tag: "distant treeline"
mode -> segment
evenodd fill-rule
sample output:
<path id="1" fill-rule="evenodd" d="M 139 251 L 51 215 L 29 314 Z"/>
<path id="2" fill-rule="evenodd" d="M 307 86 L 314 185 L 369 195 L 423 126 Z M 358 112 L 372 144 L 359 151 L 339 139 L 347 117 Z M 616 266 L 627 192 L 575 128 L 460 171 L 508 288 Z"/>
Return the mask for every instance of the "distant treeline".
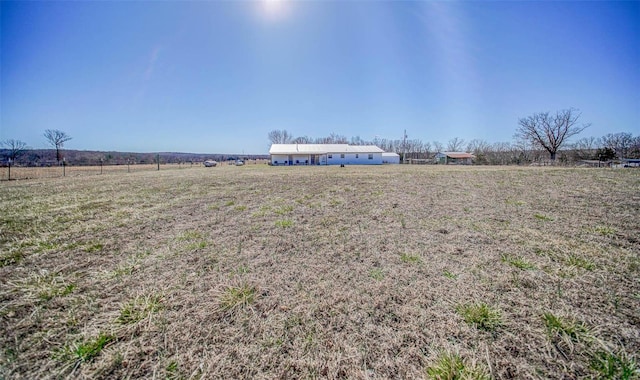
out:
<path id="1" fill-rule="evenodd" d="M 88 151 L 78 150 L 64 150 L 62 154 L 64 161 L 67 165 L 80 166 L 90 166 L 103 164 L 108 165 L 149 164 L 155 164 L 159 158 L 161 164 L 173 164 L 200 163 L 207 160 L 225 161 L 267 159 L 269 155 L 250 155 L 216 154 L 184 153 L 175 152 L 145 153 Z M 56 151 L 53 149 L 27 149 L 20 156 L 16 158 L 14 165 L 27 166 L 37 166 L 42 167 L 58 165 L 56 158 Z M 6 164 L 8 149 L 0 149 L 0 154 L 3 164 Z"/>

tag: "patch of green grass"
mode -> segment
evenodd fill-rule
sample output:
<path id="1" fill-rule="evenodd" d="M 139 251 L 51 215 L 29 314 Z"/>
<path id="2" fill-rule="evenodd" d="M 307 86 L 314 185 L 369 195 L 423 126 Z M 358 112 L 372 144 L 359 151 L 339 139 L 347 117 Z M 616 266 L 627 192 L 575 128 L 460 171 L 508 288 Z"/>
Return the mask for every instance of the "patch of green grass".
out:
<path id="1" fill-rule="evenodd" d="M 75 284 L 66 282 L 62 275 L 58 273 L 50 273 L 44 272 L 39 275 L 37 275 L 25 280 L 24 287 L 24 291 L 42 301 L 48 301 L 57 297 L 63 297 L 72 293 L 76 286 Z"/>
<path id="2" fill-rule="evenodd" d="M 521 206 L 527 204 L 523 201 L 510 199 L 507 199 L 505 202 L 506 204 L 511 205 L 517 206 Z"/>
<path id="3" fill-rule="evenodd" d="M 601 235 L 606 236 L 611 236 L 616 234 L 616 230 L 612 227 L 608 226 L 596 226 L 594 229 L 595 232 Z"/>
<path id="4" fill-rule="evenodd" d="M 104 247 L 104 245 L 100 243 L 92 243 L 87 246 L 85 246 L 83 250 L 88 253 L 98 252 L 102 250 Z"/>
<path id="5" fill-rule="evenodd" d="M 247 208 L 247 206 L 245 205 L 239 205 L 234 208 L 237 211 L 245 211 Z"/>
<path id="6" fill-rule="evenodd" d="M 10 265 L 19 263 L 24 257 L 24 253 L 19 249 L 15 249 L 17 250 L 10 251 L 9 253 L 0 255 L 0 268 L 3 267 Z"/>
<path id="7" fill-rule="evenodd" d="M 219 298 L 219 305 L 222 311 L 230 311 L 248 306 L 254 302 L 257 290 L 254 286 L 245 283 L 238 286 L 230 286 L 223 291 Z"/>
<path id="8" fill-rule="evenodd" d="M 132 324 L 144 319 L 152 314 L 162 309 L 162 296 L 155 294 L 149 294 L 138 296 L 122 306 L 119 317 L 117 318 L 117 322 L 121 324 Z"/>
<path id="9" fill-rule="evenodd" d="M 547 216 L 543 214 L 536 213 L 535 215 L 534 213 L 534 217 L 539 220 L 544 221 L 551 221 L 555 220 L 551 217 Z"/>
<path id="10" fill-rule="evenodd" d="M 111 277 L 119 277 L 127 275 L 130 275 L 135 271 L 136 267 L 135 263 L 126 263 L 128 264 L 123 264 L 116 266 L 116 267 L 113 271 L 109 272 L 108 271 L 108 276 Z"/>
<path id="11" fill-rule="evenodd" d="M 451 279 L 456 279 L 458 276 L 455 274 L 447 270 L 446 269 L 443 273 L 444 276 Z"/>
<path id="12" fill-rule="evenodd" d="M 185 241 L 202 239 L 202 235 L 200 232 L 196 231 L 185 231 L 176 238 L 176 240 L 181 241 Z"/>
<path id="13" fill-rule="evenodd" d="M 55 242 L 45 241 L 39 241 L 37 247 L 36 252 L 39 253 L 56 249 L 59 247 L 59 244 Z"/>
<path id="14" fill-rule="evenodd" d="M 166 379 L 169 380 L 177 380 L 184 379 L 184 376 L 181 375 L 179 370 L 179 366 L 177 362 L 176 361 L 172 361 L 165 367 L 166 375 Z"/>
<path id="15" fill-rule="evenodd" d="M 550 339 L 559 338 L 575 342 L 587 341 L 591 340 L 591 331 L 584 323 L 573 319 L 569 319 L 557 316 L 549 312 L 543 314 L 543 321 L 547 330 L 548 335 Z"/>
<path id="16" fill-rule="evenodd" d="M 460 305 L 455 309 L 463 318 L 465 322 L 476 327 L 476 328 L 491 331 L 502 325 L 501 314 L 498 310 L 491 307 L 484 303 L 480 302 L 481 303 L 471 303 Z"/>
<path id="17" fill-rule="evenodd" d="M 473 363 L 469 363 L 457 354 L 449 353 L 441 353 L 435 361 L 426 368 L 426 374 L 428 379 L 439 380 L 489 380 L 490 377 L 485 368 Z"/>
<path id="18" fill-rule="evenodd" d="M 294 207 L 291 205 L 284 205 L 274 210 L 274 213 L 280 215 L 282 215 L 290 213 L 294 210 Z"/>
<path id="19" fill-rule="evenodd" d="M 527 261 L 522 257 L 515 257 L 507 255 L 502 255 L 501 260 L 506 263 L 520 269 L 525 270 L 535 269 L 536 267 L 532 264 Z"/>
<path id="20" fill-rule="evenodd" d="M 618 379 L 623 380 L 640 379 L 640 371 L 634 358 L 628 356 L 624 351 L 617 354 L 603 351 L 595 353 L 590 362 L 590 368 L 595 372 L 598 379 Z"/>
<path id="21" fill-rule="evenodd" d="M 382 269 L 380 268 L 374 268 L 369 272 L 369 276 L 374 279 L 379 281 L 383 279 L 384 277 L 384 273 Z"/>
<path id="22" fill-rule="evenodd" d="M 228 201 L 225 204 L 226 207 L 232 206 L 236 203 L 232 200 Z"/>
<path id="23" fill-rule="evenodd" d="M 583 258 L 580 257 L 573 254 L 571 254 L 566 258 L 566 263 L 572 266 L 579 267 L 589 271 L 591 271 L 595 268 L 595 264 L 591 261 L 587 259 Z"/>
<path id="24" fill-rule="evenodd" d="M 253 217 L 263 217 L 267 215 L 270 211 L 271 210 L 271 206 L 267 205 L 264 205 L 260 207 L 260 209 L 252 214 Z"/>
<path id="25" fill-rule="evenodd" d="M 87 361 L 92 359 L 99 355 L 103 348 L 109 343 L 115 340 L 114 336 L 102 333 L 100 333 L 99 336 L 92 340 L 83 343 L 78 346 L 75 351 L 78 358 L 83 361 Z"/>
<path id="26" fill-rule="evenodd" d="M 402 262 L 407 263 L 421 263 L 422 261 L 421 257 L 417 255 L 412 254 L 402 253 L 400 257 Z"/>
<path id="27" fill-rule="evenodd" d="M 47 301 L 56 297 L 62 297 L 71 294 L 76 288 L 76 284 L 69 284 L 63 287 L 52 288 L 46 291 L 40 292 L 39 297 L 41 299 Z"/>
<path id="28" fill-rule="evenodd" d="M 74 347 L 66 346 L 63 348 L 58 357 L 63 360 L 72 360 L 82 362 L 87 362 L 97 357 L 107 344 L 116 340 L 115 336 L 109 334 L 101 333 L 95 338 L 87 340 L 74 345 Z"/>
<path id="29" fill-rule="evenodd" d="M 279 220 L 275 222 L 275 224 L 277 227 L 288 228 L 293 226 L 293 221 L 292 221 L 288 219 L 282 219 L 284 220 Z"/>
<path id="30" fill-rule="evenodd" d="M 188 245 L 187 245 L 186 249 L 190 251 L 195 251 L 200 249 L 204 249 L 207 245 L 207 242 L 203 240 L 203 241 L 191 243 Z"/>
<path id="31" fill-rule="evenodd" d="M 250 272 L 250 271 L 249 267 L 245 265 L 242 265 L 235 269 L 235 273 L 240 274 L 245 274 Z"/>

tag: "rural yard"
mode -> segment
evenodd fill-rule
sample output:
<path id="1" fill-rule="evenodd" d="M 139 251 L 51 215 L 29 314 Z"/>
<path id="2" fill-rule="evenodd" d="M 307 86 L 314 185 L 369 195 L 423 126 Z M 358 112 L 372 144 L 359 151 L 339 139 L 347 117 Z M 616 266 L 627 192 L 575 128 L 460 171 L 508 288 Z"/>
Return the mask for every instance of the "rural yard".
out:
<path id="1" fill-rule="evenodd" d="M 454 370 L 470 379 L 517 379 L 639 378 L 640 326 L 640 169 L 415 166 L 279 167 L 249 165 L 242 167 L 193 168 L 0 182 L 0 379 L 63 378 L 154 378 L 158 379 L 271 378 L 385 379 L 428 378 L 445 379 Z"/>

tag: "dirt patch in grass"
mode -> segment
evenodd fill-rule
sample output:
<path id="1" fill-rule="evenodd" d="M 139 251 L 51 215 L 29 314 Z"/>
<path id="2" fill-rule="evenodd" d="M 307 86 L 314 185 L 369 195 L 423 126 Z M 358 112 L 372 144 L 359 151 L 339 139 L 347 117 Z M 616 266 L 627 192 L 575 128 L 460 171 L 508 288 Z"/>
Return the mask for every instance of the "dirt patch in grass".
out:
<path id="1" fill-rule="evenodd" d="M 72 177 L 0 183 L 0 377 L 24 379 L 68 377 L 103 378 L 424 378 L 460 368 L 481 378 L 570 378 L 638 375 L 640 308 L 640 248 L 637 235 L 640 228 L 640 174 L 637 170 L 404 166 L 299 168 L 248 166 L 129 173 L 125 176 Z"/>

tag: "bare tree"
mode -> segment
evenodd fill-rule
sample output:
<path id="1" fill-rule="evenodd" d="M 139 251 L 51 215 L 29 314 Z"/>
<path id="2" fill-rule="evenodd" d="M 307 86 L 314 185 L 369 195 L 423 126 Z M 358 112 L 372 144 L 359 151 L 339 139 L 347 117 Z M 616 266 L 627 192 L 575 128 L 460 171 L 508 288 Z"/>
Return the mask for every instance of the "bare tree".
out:
<path id="1" fill-rule="evenodd" d="M 436 141 L 433 142 L 434 151 L 437 153 L 442 152 L 443 150 L 443 146 L 440 142 Z"/>
<path id="2" fill-rule="evenodd" d="M 269 139 L 272 144 L 286 144 L 290 143 L 293 139 L 293 135 L 291 134 L 286 130 L 273 130 L 268 133 L 268 137 Z"/>
<path id="3" fill-rule="evenodd" d="M 473 153 L 475 157 L 475 162 L 479 164 L 487 164 L 487 155 L 490 150 L 490 144 L 484 140 L 478 139 L 472 139 L 467 145 L 467 152 Z"/>
<path id="4" fill-rule="evenodd" d="M 574 154 L 576 160 L 584 160 L 593 159 L 597 158 L 597 149 L 601 143 L 600 140 L 594 137 L 585 137 L 580 139 L 573 144 Z"/>
<path id="5" fill-rule="evenodd" d="M 61 151 L 65 143 L 73 138 L 64 132 L 59 130 L 54 130 L 46 129 L 44 135 L 44 136 L 49 144 L 56 149 L 56 157 L 58 164 L 62 158 L 61 155 Z"/>
<path id="6" fill-rule="evenodd" d="M 629 158 L 640 158 L 640 136 L 636 136 L 635 138 L 634 136 L 630 149 L 629 154 Z"/>
<path id="7" fill-rule="evenodd" d="M 14 161 L 20 156 L 25 153 L 28 148 L 26 143 L 19 140 L 12 139 L 8 139 L 0 142 L 0 146 L 4 146 L 7 151 L 5 156 L 12 161 Z"/>
<path id="8" fill-rule="evenodd" d="M 554 116 L 547 112 L 543 112 L 535 114 L 519 120 L 519 126 L 516 132 L 516 136 L 539 146 L 547 151 L 550 155 L 550 160 L 555 160 L 557 152 L 564 142 L 571 137 L 578 134 L 588 127 L 588 124 L 579 126 L 577 124 L 581 114 L 578 110 L 574 109 L 560 110 Z"/>
<path id="9" fill-rule="evenodd" d="M 348 142 L 346 136 L 337 134 L 332 132 L 329 136 L 330 143 L 335 144 L 347 144 Z"/>
<path id="10" fill-rule="evenodd" d="M 463 148 L 465 141 L 460 138 L 456 137 L 450 140 L 449 141 L 447 147 L 447 151 L 451 152 L 455 152 L 459 151 Z"/>
<path id="11" fill-rule="evenodd" d="M 619 159 L 624 159 L 628 151 L 631 147 L 634 141 L 632 133 L 623 132 L 619 132 L 621 133 L 609 134 L 602 137 L 602 141 L 604 146 L 614 150 Z"/>
<path id="12" fill-rule="evenodd" d="M 309 144 L 312 140 L 310 137 L 306 136 L 301 136 L 299 137 L 295 137 L 297 138 L 293 139 L 292 143 L 299 144 Z"/>

